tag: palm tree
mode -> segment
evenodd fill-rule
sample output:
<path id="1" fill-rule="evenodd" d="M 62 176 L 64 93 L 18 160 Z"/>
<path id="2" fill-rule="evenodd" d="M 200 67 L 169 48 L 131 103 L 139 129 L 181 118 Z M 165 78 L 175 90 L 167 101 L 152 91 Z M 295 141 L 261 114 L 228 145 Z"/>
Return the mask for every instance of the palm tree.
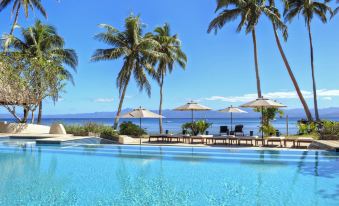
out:
<path id="1" fill-rule="evenodd" d="M 44 24 L 38 19 L 32 27 L 24 28 L 21 29 L 22 39 L 16 37 L 12 35 L 8 35 L 6 38 L 6 47 L 12 47 L 15 52 L 20 52 L 27 55 L 32 58 L 36 58 L 42 61 L 52 62 L 57 65 L 59 71 L 61 76 L 55 78 L 62 78 L 70 81 L 74 84 L 73 80 L 72 75 L 62 64 L 68 65 L 75 70 L 78 63 L 78 58 L 76 52 L 72 49 L 67 49 L 63 47 L 65 43 L 63 38 L 57 34 L 56 28 L 50 25 Z M 48 74 L 48 69 L 46 72 L 42 69 L 37 68 L 36 74 L 41 81 L 43 81 L 44 76 Z M 39 106 L 38 120 L 37 121 L 39 125 L 41 123 L 42 113 L 42 101 L 40 101 Z M 58 98 L 54 95 L 53 100 L 55 100 Z M 39 80 L 37 84 L 37 87 L 39 87 Z"/>
<path id="2" fill-rule="evenodd" d="M 3 10 L 13 2 L 12 13 L 13 14 L 15 13 L 14 21 L 11 28 L 10 34 L 12 34 L 16 25 L 17 25 L 20 8 L 22 7 L 24 11 L 26 19 L 27 18 L 28 18 L 29 9 L 34 9 L 34 7 L 38 9 L 45 18 L 47 18 L 47 14 L 42 4 L 41 5 L 41 0 L 1 0 L 0 5 L 0 12 Z"/>
<path id="3" fill-rule="evenodd" d="M 157 66 L 158 66 L 156 71 L 155 76 L 160 88 L 160 96 L 159 111 L 159 115 L 162 115 L 163 91 L 164 79 L 167 73 L 171 73 L 174 67 L 174 64 L 177 63 L 181 68 L 185 69 L 187 60 L 185 53 L 181 49 L 181 43 L 177 35 L 171 35 L 170 27 L 167 23 L 163 27 L 158 27 L 154 30 L 155 34 L 153 37 L 160 45 L 159 51 L 167 56 L 164 58 L 160 59 Z M 159 128 L 160 134 L 163 133 L 163 126 L 162 117 L 159 120 Z"/>
<path id="4" fill-rule="evenodd" d="M 282 31 L 285 42 L 287 39 L 288 34 L 287 31 L 287 27 L 285 26 L 278 28 L 277 28 L 276 24 L 273 20 L 272 23 L 275 38 L 276 42 L 278 48 L 285 65 L 286 68 L 294 86 L 298 96 L 301 102 L 305 112 L 306 116 L 309 121 L 312 121 L 313 119 L 307 103 L 301 91 L 297 81 L 291 68 L 283 49 L 278 35 L 277 29 L 283 30 Z M 275 4 L 274 0 L 270 0 L 269 3 L 269 7 L 280 20 L 280 14 L 278 10 L 275 6 Z"/>
<path id="5" fill-rule="evenodd" d="M 339 11 L 339 6 L 336 8 L 335 9 L 333 13 L 333 16 L 332 17 L 338 13 Z M 337 0 L 336 3 L 339 3 L 339 0 Z"/>
<path id="6" fill-rule="evenodd" d="M 157 51 L 160 45 L 155 40 L 150 37 L 143 35 L 143 26 L 140 20 L 139 16 L 130 15 L 129 17 L 125 19 L 125 31 L 120 31 L 112 26 L 105 24 L 101 24 L 100 27 L 104 28 L 106 31 L 96 35 L 94 38 L 111 46 L 111 48 L 105 49 L 97 49 L 90 59 L 93 61 L 114 60 L 122 58 L 124 62 L 116 80 L 116 84 L 119 90 L 119 95 L 120 99 L 118 109 L 113 126 L 116 130 L 118 124 L 126 91 L 132 75 L 132 73 L 141 92 L 144 88 L 149 96 L 151 95 L 151 86 L 147 78 L 145 71 L 150 74 L 154 71 L 153 67 L 151 63 L 156 61 L 160 57 L 164 55 Z"/>
<path id="7" fill-rule="evenodd" d="M 311 22 L 314 15 L 318 16 L 323 23 L 327 23 L 327 19 L 326 15 L 328 11 L 333 16 L 333 10 L 328 6 L 326 0 L 324 3 L 316 1 L 304 0 L 286 0 L 285 5 L 284 16 L 287 21 L 291 22 L 294 18 L 300 14 L 304 17 L 305 22 L 307 26 L 309 37 L 310 54 L 311 66 L 312 77 L 313 91 L 314 105 L 315 115 L 316 121 L 320 121 L 318 109 L 317 96 L 316 85 L 314 65 L 314 58 L 313 47 L 311 27 Z"/>
<path id="8" fill-rule="evenodd" d="M 277 26 L 282 27 L 283 23 L 265 4 L 266 0 L 217 0 L 217 4 L 216 13 L 222 9 L 223 9 L 216 18 L 212 20 L 210 24 L 208 30 L 208 34 L 213 30 L 217 31 L 217 30 L 222 28 L 225 24 L 233 21 L 240 17 L 240 22 L 238 26 L 236 31 L 240 32 L 245 25 L 246 34 L 251 33 L 254 49 L 254 57 L 257 88 L 258 98 L 262 97 L 259 69 L 258 58 L 257 53 L 256 32 L 255 28 L 262 14 L 266 15 L 266 16 L 275 21 Z"/>

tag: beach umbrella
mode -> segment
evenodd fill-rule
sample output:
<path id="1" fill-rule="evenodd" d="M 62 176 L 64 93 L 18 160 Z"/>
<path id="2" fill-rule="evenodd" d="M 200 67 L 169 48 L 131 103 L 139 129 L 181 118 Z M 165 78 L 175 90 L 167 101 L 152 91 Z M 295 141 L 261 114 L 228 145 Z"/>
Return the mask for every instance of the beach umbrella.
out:
<path id="1" fill-rule="evenodd" d="M 231 125 L 231 132 L 233 129 L 232 127 L 233 123 L 233 113 L 247 113 L 247 112 L 240 109 L 241 108 L 233 107 L 231 104 L 231 106 L 221 110 L 219 110 L 219 112 L 228 113 L 230 113 Z"/>
<path id="2" fill-rule="evenodd" d="M 150 111 L 141 107 L 137 108 L 132 110 L 132 111 L 122 115 L 121 118 L 134 118 L 139 119 L 139 125 L 141 129 L 142 127 L 142 120 L 143 118 L 147 118 L 151 119 L 153 118 L 157 119 L 160 118 L 164 118 L 164 116 L 162 116 L 153 112 Z M 140 138 L 140 145 L 141 143 L 141 136 Z"/>
<path id="3" fill-rule="evenodd" d="M 276 101 L 261 97 L 262 98 L 259 98 L 250 102 L 244 104 L 240 106 L 244 108 L 254 108 L 261 109 L 261 127 L 262 129 L 263 127 L 263 109 L 266 108 L 279 108 L 286 107 L 286 106 L 277 102 Z M 263 128 L 262 130 L 262 139 L 264 136 L 263 132 Z"/>
<path id="4" fill-rule="evenodd" d="M 178 107 L 173 110 L 180 111 L 191 111 L 191 113 L 192 123 L 194 120 L 194 111 L 205 111 L 212 110 L 212 109 L 206 106 L 199 104 L 196 102 L 190 101 L 192 102 L 189 102 L 184 105 Z"/>

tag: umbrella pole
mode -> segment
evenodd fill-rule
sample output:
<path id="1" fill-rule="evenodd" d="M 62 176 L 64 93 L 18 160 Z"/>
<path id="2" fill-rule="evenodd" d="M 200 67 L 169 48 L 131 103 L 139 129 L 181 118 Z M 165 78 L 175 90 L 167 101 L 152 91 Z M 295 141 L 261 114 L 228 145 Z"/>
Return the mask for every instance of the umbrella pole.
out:
<path id="1" fill-rule="evenodd" d="M 286 129 L 287 131 L 286 132 L 288 137 L 289 133 L 289 125 L 288 120 L 289 122 L 288 117 L 288 115 L 286 115 Z"/>
<path id="2" fill-rule="evenodd" d="M 231 111 L 231 133 L 233 130 L 233 116 Z"/>
<path id="3" fill-rule="evenodd" d="M 194 121 L 194 117 L 193 110 L 191 110 L 191 112 L 192 124 Z"/>
<path id="4" fill-rule="evenodd" d="M 264 123 L 263 107 L 261 107 L 261 126 L 262 140 L 264 137 L 264 133 L 263 129 Z"/>
<path id="5" fill-rule="evenodd" d="M 139 123 L 140 129 L 142 129 L 141 120 L 141 118 L 139 118 Z M 141 144 L 141 136 L 140 134 L 139 140 L 140 146 Z"/>

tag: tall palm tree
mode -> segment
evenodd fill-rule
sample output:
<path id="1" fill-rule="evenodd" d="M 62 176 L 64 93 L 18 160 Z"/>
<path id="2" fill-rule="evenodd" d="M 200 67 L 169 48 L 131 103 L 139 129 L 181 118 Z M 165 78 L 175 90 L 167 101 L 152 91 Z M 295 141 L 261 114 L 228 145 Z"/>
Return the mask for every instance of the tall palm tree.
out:
<path id="1" fill-rule="evenodd" d="M 266 0 L 217 0 L 217 7 L 215 11 L 216 12 L 220 11 L 217 17 L 211 21 L 208 30 L 208 34 L 213 30 L 217 31 L 217 30 L 222 28 L 225 24 L 233 21 L 240 17 L 240 22 L 238 26 L 236 31 L 239 32 L 245 27 L 246 34 L 250 33 L 252 34 L 252 38 L 254 50 L 254 58 L 256 78 L 258 98 L 262 97 L 259 69 L 257 50 L 256 35 L 256 26 L 262 14 L 275 21 L 277 26 L 282 27 L 284 23 L 275 15 L 273 11 L 265 5 Z"/>
<path id="2" fill-rule="evenodd" d="M 309 121 L 313 121 L 312 115 L 310 111 L 307 103 L 302 93 L 301 92 L 299 85 L 296 79 L 289 63 L 282 47 L 277 31 L 278 29 L 282 31 L 285 42 L 287 39 L 288 34 L 287 31 L 287 27 L 285 26 L 278 28 L 277 27 L 275 21 L 270 21 L 272 22 L 273 30 L 277 46 L 286 68 L 289 75 L 295 88 L 295 89 L 304 109 L 306 116 Z M 280 14 L 278 10 L 275 6 L 275 1 L 273 0 L 269 0 L 269 7 L 280 20 Z"/>
<path id="3" fill-rule="evenodd" d="M 23 8 L 25 15 L 26 18 L 28 18 L 29 13 L 29 9 L 34 10 L 34 7 L 39 10 L 44 17 L 47 18 L 47 14 L 42 4 L 41 5 L 41 0 L 0 0 L 0 12 L 3 10 L 12 3 L 13 3 L 12 12 L 12 14 L 15 14 L 14 21 L 11 28 L 10 34 L 12 34 L 16 25 L 17 25 L 19 13 L 20 13 L 20 9 Z"/>
<path id="4" fill-rule="evenodd" d="M 326 0 L 324 3 L 312 0 L 286 0 L 285 5 L 284 16 L 287 21 L 291 22 L 294 18 L 300 14 L 304 17 L 305 22 L 307 26 L 309 37 L 310 54 L 311 66 L 312 77 L 313 91 L 314 105 L 315 115 L 316 121 L 320 121 L 318 109 L 317 96 L 316 85 L 314 65 L 314 57 L 312 37 L 311 26 L 311 22 L 314 15 L 318 16 L 323 23 L 327 23 L 327 18 L 326 16 L 328 11 L 333 16 L 333 10 L 328 6 Z"/>
<path id="5" fill-rule="evenodd" d="M 163 27 L 158 27 L 154 30 L 155 34 L 153 37 L 160 45 L 159 52 L 163 53 L 166 57 L 159 60 L 157 69 L 155 73 L 155 76 L 160 88 L 160 96 L 159 111 L 159 115 L 162 115 L 163 93 L 164 79 L 167 73 L 171 73 L 176 62 L 181 68 L 185 69 L 187 60 L 185 53 L 181 50 L 181 43 L 177 35 L 171 35 L 170 26 L 166 23 Z M 160 134 L 163 133 L 163 126 L 162 117 L 159 120 L 159 128 Z"/>
<path id="6" fill-rule="evenodd" d="M 20 52 L 26 54 L 32 58 L 36 58 L 42 61 L 52 62 L 57 65 L 61 76 L 65 79 L 70 81 L 74 84 L 73 80 L 72 75 L 62 64 L 68 65 L 75 70 L 78 63 L 78 58 L 76 52 L 72 49 L 63 48 L 65 43 L 63 38 L 57 33 L 56 28 L 50 25 L 44 24 L 38 19 L 33 26 L 26 28 L 22 28 L 21 31 L 22 39 L 19 38 L 12 35 L 8 35 L 5 40 L 6 44 L 5 47 L 12 47 L 14 50 L 14 52 Z M 43 82 L 44 75 L 48 74 L 48 70 L 46 71 L 37 68 L 36 74 Z M 39 125 L 41 123 L 42 115 L 42 101 L 40 101 L 39 106 L 38 121 L 37 119 Z M 57 99 L 57 97 L 52 97 L 53 99 Z M 39 83 L 37 83 L 37 87 L 39 87 Z"/>
<path id="7" fill-rule="evenodd" d="M 143 35 L 143 26 L 140 20 L 139 16 L 130 15 L 129 17 L 125 19 L 124 31 L 120 31 L 112 26 L 105 24 L 99 25 L 107 31 L 97 34 L 94 38 L 109 45 L 112 48 L 102 49 L 97 49 L 91 59 L 92 61 L 113 60 L 123 58 L 124 62 L 116 80 L 116 84 L 119 90 L 119 95 L 120 99 L 118 109 L 113 126 L 116 130 L 118 124 L 126 91 L 132 75 L 132 73 L 141 92 L 144 88 L 149 96 L 151 95 L 151 86 L 147 78 L 146 72 L 150 74 L 154 72 L 154 70 L 151 62 L 155 62 L 160 57 L 164 55 L 157 51 L 160 45 L 153 38 Z"/>

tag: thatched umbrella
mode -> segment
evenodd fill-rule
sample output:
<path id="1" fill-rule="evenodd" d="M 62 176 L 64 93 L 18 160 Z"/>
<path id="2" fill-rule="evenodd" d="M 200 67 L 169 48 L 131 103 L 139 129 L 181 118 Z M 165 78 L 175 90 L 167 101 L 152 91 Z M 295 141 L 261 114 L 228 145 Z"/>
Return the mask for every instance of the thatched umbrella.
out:
<path id="1" fill-rule="evenodd" d="M 122 115 L 121 118 L 135 118 L 139 119 L 139 125 L 141 129 L 142 127 L 142 120 L 143 118 L 147 118 L 152 119 L 152 118 L 156 119 L 160 118 L 164 118 L 164 116 L 159 115 L 141 107 L 137 108 L 132 111 Z M 140 145 L 141 143 L 141 136 L 140 138 Z"/>
<path id="2" fill-rule="evenodd" d="M 231 132 L 233 129 L 232 127 L 233 123 L 233 113 L 247 113 L 247 112 L 240 109 L 236 107 L 233 107 L 231 104 L 231 106 L 221 110 L 219 110 L 219 112 L 230 113 L 231 125 Z"/>
<path id="3" fill-rule="evenodd" d="M 246 103 L 240 106 L 246 108 L 254 108 L 261 109 L 261 122 L 262 138 L 264 137 L 263 130 L 263 109 L 266 108 L 279 108 L 286 107 L 286 106 L 277 102 L 276 101 L 265 98 L 262 97 L 247 103 Z"/>
<path id="4" fill-rule="evenodd" d="M 180 111 L 191 111 L 191 113 L 192 123 L 194 120 L 194 111 L 205 111 L 212 110 L 212 109 L 206 106 L 199 104 L 196 102 L 191 101 L 184 105 L 178 107 L 173 110 Z"/>

